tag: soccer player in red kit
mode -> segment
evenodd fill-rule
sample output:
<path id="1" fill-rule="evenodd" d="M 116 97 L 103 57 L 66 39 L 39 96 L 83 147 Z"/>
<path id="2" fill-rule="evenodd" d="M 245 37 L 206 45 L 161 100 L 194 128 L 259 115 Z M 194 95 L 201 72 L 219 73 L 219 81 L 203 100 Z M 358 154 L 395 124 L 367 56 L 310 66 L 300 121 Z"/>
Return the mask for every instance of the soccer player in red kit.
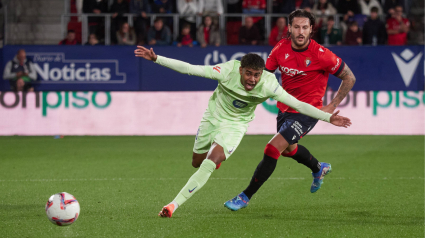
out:
<path id="1" fill-rule="evenodd" d="M 281 72 L 283 89 L 299 100 L 310 104 L 332 114 L 336 108 L 346 96 L 355 83 L 355 77 L 346 63 L 340 58 L 326 48 L 320 45 L 311 38 L 315 23 L 314 15 L 304 10 L 296 10 L 288 16 L 288 37 L 280 41 L 271 52 L 266 63 L 266 70 L 273 72 L 278 68 Z M 277 160 L 280 156 L 289 157 L 306 166 L 312 170 L 313 180 L 310 191 L 314 193 L 318 190 L 323 182 L 323 177 L 331 171 L 331 165 L 327 163 L 321 163 L 303 146 L 298 144 L 299 140 L 307 134 L 317 123 L 316 119 L 300 114 L 286 105 L 278 102 L 277 130 L 278 132 L 266 146 L 263 159 L 257 167 L 249 185 L 244 191 L 234 198 L 226 202 L 225 206 L 231 210 L 235 211 L 247 206 L 251 198 L 271 175 L 276 167 Z M 322 101 L 330 73 L 341 79 L 342 83 L 335 97 L 329 105 L 323 106 Z"/>

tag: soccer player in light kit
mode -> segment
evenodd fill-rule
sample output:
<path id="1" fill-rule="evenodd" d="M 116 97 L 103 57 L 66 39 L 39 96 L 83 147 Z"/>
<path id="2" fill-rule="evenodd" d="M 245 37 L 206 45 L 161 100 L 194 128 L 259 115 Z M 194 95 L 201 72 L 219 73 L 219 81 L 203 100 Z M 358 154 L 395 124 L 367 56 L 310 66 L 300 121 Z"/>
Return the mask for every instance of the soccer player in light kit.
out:
<path id="1" fill-rule="evenodd" d="M 332 114 L 320 110 L 313 106 L 299 101 L 285 91 L 278 83 L 273 73 L 263 72 L 265 65 L 264 60 L 256 54 L 248 54 L 242 57 L 241 61 L 234 60 L 213 66 L 196 66 L 180 61 L 156 55 L 152 48 L 149 50 L 139 45 L 135 51 L 136 57 L 141 57 L 184 74 L 194 75 L 217 80 L 218 85 L 210 99 L 196 136 L 193 150 L 192 165 L 198 169 L 171 203 L 163 207 L 158 216 L 171 217 L 175 210 L 180 206 L 206 183 L 213 171 L 235 151 L 247 130 L 248 123 L 254 119 L 254 113 L 256 106 L 270 97 L 314 118 L 329 122 L 336 126 L 347 127 L 351 125 L 350 119 L 337 115 L 338 111 Z"/>
<path id="2" fill-rule="evenodd" d="M 283 89 L 299 100 L 309 104 L 326 112 L 333 113 L 336 108 L 346 96 L 353 86 L 356 80 L 350 68 L 338 57 L 329 50 L 311 39 L 315 23 L 314 15 L 304 10 L 296 10 L 289 15 L 288 37 L 280 41 L 271 52 L 266 63 L 266 71 L 273 72 L 278 68 L 281 72 L 282 84 Z M 303 146 L 298 144 L 298 141 L 314 128 L 318 120 L 307 115 L 300 114 L 289 105 L 280 101 L 277 105 L 279 112 L 277 118 L 277 133 L 266 147 L 263 159 L 257 167 L 248 187 L 241 193 L 234 198 L 226 202 L 225 206 L 231 210 L 236 211 L 247 206 L 251 198 L 271 175 L 276 167 L 277 161 L 280 155 L 291 158 L 311 169 L 313 177 L 313 181 L 310 190 L 312 194 L 320 189 L 324 176 L 331 171 L 331 165 L 327 163 L 321 163 Z M 322 107 L 322 99 L 325 93 L 329 74 L 332 74 L 341 79 L 342 83 L 334 99 L 327 105 Z"/>

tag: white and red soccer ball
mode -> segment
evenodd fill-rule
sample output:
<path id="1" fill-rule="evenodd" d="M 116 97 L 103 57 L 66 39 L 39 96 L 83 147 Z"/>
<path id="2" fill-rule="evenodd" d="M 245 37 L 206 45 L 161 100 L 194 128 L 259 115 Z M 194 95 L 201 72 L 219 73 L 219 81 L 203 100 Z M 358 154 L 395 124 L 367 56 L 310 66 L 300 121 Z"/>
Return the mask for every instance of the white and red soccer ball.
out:
<path id="1" fill-rule="evenodd" d="M 65 226 L 73 224 L 77 219 L 79 215 L 80 211 L 80 206 L 78 202 L 73 195 L 65 192 L 61 192 L 63 193 L 58 193 L 51 196 L 48 201 L 45 208 L 46 212 L 48 218 L 53 224 L 61 226 Z"/>

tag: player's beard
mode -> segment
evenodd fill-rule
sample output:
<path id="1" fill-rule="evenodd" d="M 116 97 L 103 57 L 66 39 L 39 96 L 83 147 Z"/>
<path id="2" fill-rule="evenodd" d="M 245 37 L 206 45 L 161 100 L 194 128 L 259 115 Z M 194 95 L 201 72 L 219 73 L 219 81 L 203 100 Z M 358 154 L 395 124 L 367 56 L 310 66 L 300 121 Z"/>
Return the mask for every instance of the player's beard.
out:
<path id="1" fill-rule="evenodd" d="M 298 37 L 301 35 L 296 36 L 291 33 L 291 39 L 294 44 L 298 47 L 305 47 L 308 42 L 310 38 L 310 34 L 306 35 L 308 36 L 303 36 L 304 38 L 302 42 L 303 43 L 299 43 L 297 36 Z"/>

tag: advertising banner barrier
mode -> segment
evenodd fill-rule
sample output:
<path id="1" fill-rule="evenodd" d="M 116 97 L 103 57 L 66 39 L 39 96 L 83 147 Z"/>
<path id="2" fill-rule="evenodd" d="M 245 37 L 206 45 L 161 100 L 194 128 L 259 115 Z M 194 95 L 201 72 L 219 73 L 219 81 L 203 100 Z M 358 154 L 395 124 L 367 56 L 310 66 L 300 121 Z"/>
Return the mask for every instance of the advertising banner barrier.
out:
<path id="1" fill-rule="evenodd" d="M 0 114 L 2 118 L 0 125 L 0 135 L 195 135 L 204 111 L 207 107 L 212 92 L 93 92 L 40 92 L 23 94 L 10 92 L 0 92 Z M 324 122 L 319 122 L 310 134 L 353 134 L 376 135 L 424 135 L 425 121 L 425 95 L 423 91 L 360 91 L 351 93 L 340 105 L 341 114 L 350 118 L 353 124 L 350 128 L 339 128 Z M 276 130 L 276 119 L 277 110 L 275 101 L 268 100 L 257 107 L 255 120 L 249 124 L 248 134 L 274 134 Z M 335 92 L 327 91 L 324 100 L 326 104 Z"/>
<path id="2" fill-rule="evenodd" d="M 1 72 L 8 61 L 14 57 L 19 49 L 25 49 L 29 59 L 33 61 L 38 77 L 35 87 L 35 91 L 213 91 L 216 87 L 218 82 L 211 80 L 193 76 L 183 75 L 146 60 L 134 57 L 134 46 L 22 46 L 6 45 L 2 51 L 3 61 Z M 339 46 L 329 48 L 346 62 L 354 73 L 357 79 L 353 91 L 407 91 L 424 90 L 424 51 L 423 46 L 378 46 L 374 47 L 362 46 Z M 197 47 L 190 48 L 186 47 L 159 46 L 153 48 L 157 54 L 191 63 L 197 65 L 212 65 L 240 58 L 250 52 L 259 54 L 266 60 L 273 47 L 267 46 L 232 46 L 210 47 L 203 48 Z M 333 90 L 337 90 L 342 80 L 330 75 L 329 85 Z M 0 91 L 6 91 L 11 90 L 9 84 L 5 79 L 0 82 Z M 277 69 L 277 77 L 280 78 L 280 73 Z"/>
<path id="3" fill-rule="evenodd" d="M 104 91 L 108 90 L 113 91 L 135 91 L 139 90 L 139 59 L 133 56 L 134 47 L 107 47 L 101 46 L 97 47 L 79 46 L 11 46 L 4 46 L 3 53 L 4 60 L 2 71 L 9 60 L 13 59 L 19 49 L 25 49 L 27 58 L 31 60 L 37 73 L 37 81 L 33 84 L 36 91 L 81 91 L 100 90 Z M 4 90 L 10 89 L 9 83 L 3 79 L 2 85 Z"/>

